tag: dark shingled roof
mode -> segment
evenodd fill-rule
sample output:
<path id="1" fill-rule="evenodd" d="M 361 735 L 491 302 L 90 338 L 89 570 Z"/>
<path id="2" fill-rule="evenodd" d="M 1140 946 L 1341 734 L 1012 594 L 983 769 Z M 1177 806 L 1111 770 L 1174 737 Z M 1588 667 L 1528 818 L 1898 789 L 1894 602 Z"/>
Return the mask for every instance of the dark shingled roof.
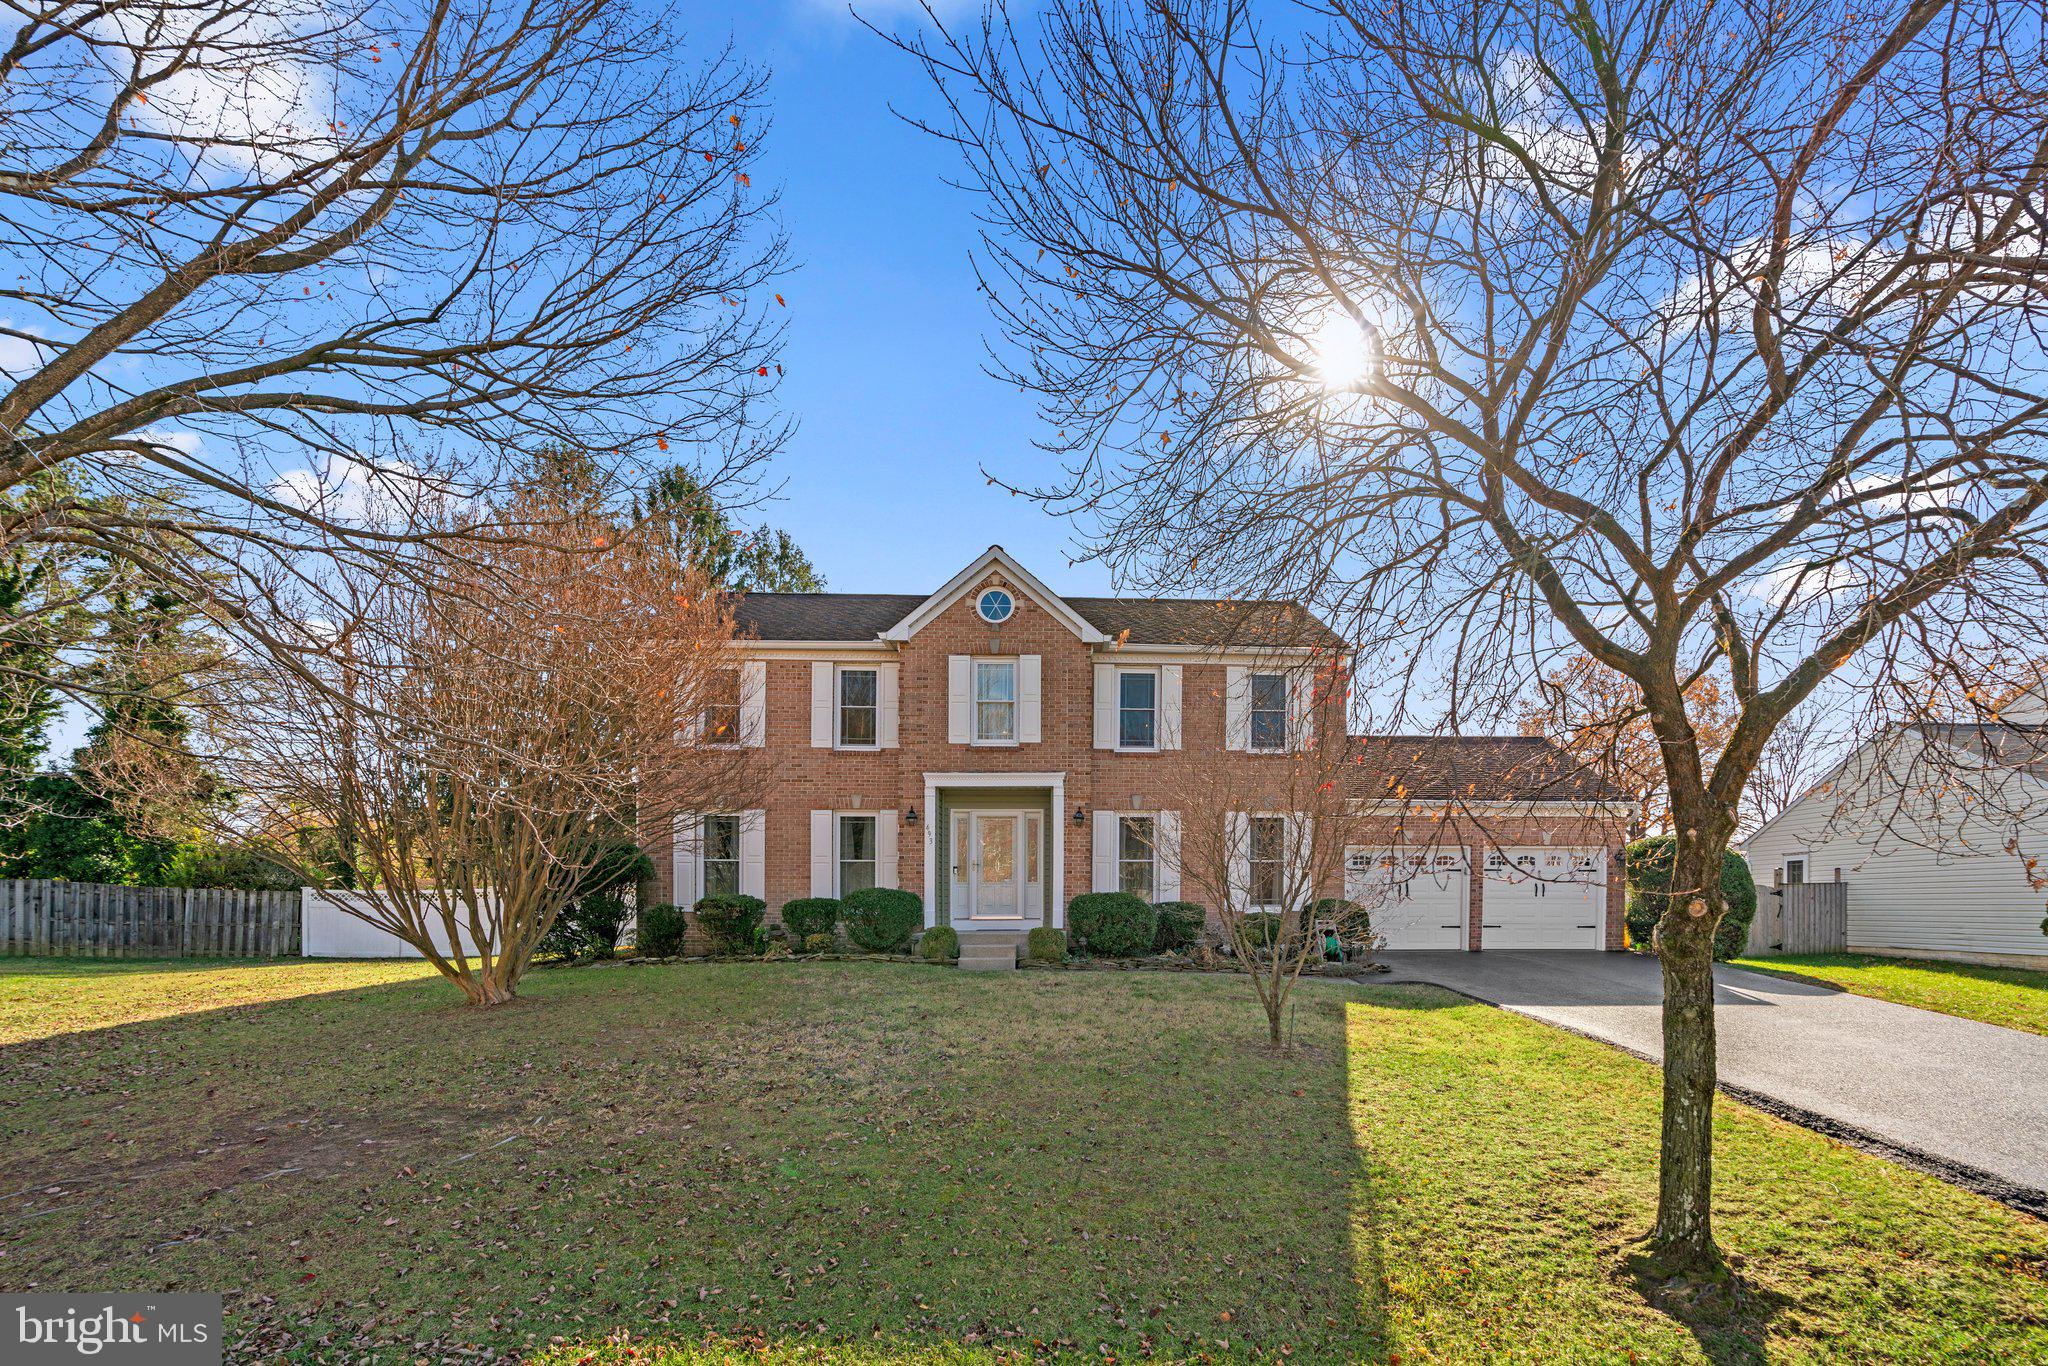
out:
<path id="1" fill-rule="evenodd" d="M 1073 610 L 1106 635 L 1136 643 L 1212 647 L 1292 645 L 1342 648 L 1342 639 L 1298 603 L 1188 599 L 1078 597 L 1063 599 Z M 925 600 L 925 595 L 825 593 L 751 593 L 740 599 L 736 613 L 739 630 L 761 640 L 868 641 L 896 624 Z"/>
<path id="2" fill-rule="evenodd" d="M 1435 801 L 1612 800 L 1621 796 L 1608 779 L 1589 769 L 1547 738 L 1515 736 L 1395 736 L 1351 736 L 1351 791 L 1359 799 Z"/>

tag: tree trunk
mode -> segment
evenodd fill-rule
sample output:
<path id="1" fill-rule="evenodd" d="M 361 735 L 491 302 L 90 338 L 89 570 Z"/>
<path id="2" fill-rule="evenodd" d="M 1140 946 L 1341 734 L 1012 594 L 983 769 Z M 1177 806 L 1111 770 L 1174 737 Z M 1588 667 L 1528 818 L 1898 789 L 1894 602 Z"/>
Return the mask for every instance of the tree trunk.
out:
<path id="1" fill-rule="evenodd" d="M 1714 934 L 1721 915 L 1719 872 L 1724 850 L 1720 842 L 1701 839 L 1681 826 L 1674 852 L 1670 902 L 1659 922 L 1655 939 L 1662 970 L 1663 1096 L 1658 1217 L 1650 1240 L 1659 1269 L 1673 1275 L 1712 1274 L 1722 1266 L 1711 1223 L 1712 1119 L 1717 1080 L 1713 969 Z"/>

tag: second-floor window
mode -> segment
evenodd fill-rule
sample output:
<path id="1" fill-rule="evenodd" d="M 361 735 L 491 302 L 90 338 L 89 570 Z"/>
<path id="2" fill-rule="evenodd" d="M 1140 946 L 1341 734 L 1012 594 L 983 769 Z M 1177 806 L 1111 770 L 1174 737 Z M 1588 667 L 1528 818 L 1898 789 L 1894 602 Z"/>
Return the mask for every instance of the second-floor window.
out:
<path id="1" fill-rule="evenodd" d="M 1288 680 L 1283 673 L 1254 673 L 1249 676 L 1249 749 L 1256 751 L 1283 751 L 1287 748 L 1288 716 Z"/>
<path id="2" fill-rule="evenodd" d="M 740 817 L 732 814 L 704 816 L 702 823 L 702 886 L 704 897 L 735 895 L 740 892 Z"/>
<path id="3" fill-rule="evenodd" d="M 1137 895 L 1148 901 L 1154 900 L 1156 892 L 1156 821 L 1152 816 L 1127 816 L 1119 818 L 1118 837 L 1118 872 L 1119 890 Z"/>
<path id="4" fill-rule="evenodd" d="M 705 701 L 702 712 L 702 735 L 706 743 L 717 745 L 736 745 L 740 743 L 741 691 L 741 672 L 737 669 L 718 669 L 705 682 Z"/>
<path id="5" fill-rule="evenodd" d="M 974 666 L 974 740 L 979 741 L 1007 742 L 1016 740 L 1016 664 L 1014 660 L 976 660 Z"/>
<path id="6" fill-rule="evenodd" d="M 1118 747 L 1129 749 L 1152 749 L 1157 747 L 1157 718 L 1158 674 L 1151 671 L 1121 672 L 1118 677 Z"/>
<path id="7" fill-rule="evenodd" d="M 872 888 L 876 882 L 877 821 L 874 815 L 843 815 L 838 818 L 839 832 L 838 865 L 838 895 L 843 897 L 857 890 Z"/>
<path id="8" fill-rule="evenodd" d="M 839 744 L 848 747 L 871 747 L 877 745 L 878 672 L 874 669 L 841 669 L 838 675 L 839 699 L 838 714 Z"/>
<path id="9" fill-rule="evenodd" d="M 1251 816 L 1248 823 L 1248 843 L 1249 901 L 1256 907 L 1269 908 L 1281 905 L 1284 883 L 1285 818 L 1278 816 Z"/>

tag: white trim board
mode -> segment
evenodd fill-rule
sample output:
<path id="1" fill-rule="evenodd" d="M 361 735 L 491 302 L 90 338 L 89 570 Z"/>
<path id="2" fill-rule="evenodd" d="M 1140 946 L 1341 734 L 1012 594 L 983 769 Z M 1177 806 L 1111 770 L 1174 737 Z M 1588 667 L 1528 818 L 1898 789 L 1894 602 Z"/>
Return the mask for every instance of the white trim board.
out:
<path id="1" fill-rule="evenodd" d="M 1048 788 L 1051 794 L 1049 819 L 1052 838 L 1051 886 L 1053 927 L 1065 930 L 1065 903 L 1064 895 L 1066 810 L 1064 796 L 1065 772 L 927 772 L 923 774 L 925 803 L 922 819 L 924 852 L 925 928 L 936 925 L 936 865 L 938 790 L 943 787 L 992 789 L 1001 788 Z"/>
<path id="2" fill-rule="evenodd" d="M 1022 566 L 999 545 L 993 545 L 879 637 L 886 642 L 907 641 L 969 589 L 977 585 L 991 569 L 999 569 L 1015 588 L 1021 589 L 1085 643 L 1097 645 L 1109 637 L 1078 614 L 1066 602 Z"/>

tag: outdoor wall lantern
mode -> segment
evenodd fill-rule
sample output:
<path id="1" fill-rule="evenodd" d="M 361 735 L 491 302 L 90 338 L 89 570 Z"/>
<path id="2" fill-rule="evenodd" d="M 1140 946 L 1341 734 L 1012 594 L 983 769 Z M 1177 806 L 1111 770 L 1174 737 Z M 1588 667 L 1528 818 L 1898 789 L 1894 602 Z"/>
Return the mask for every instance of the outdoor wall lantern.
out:
<path id="1" fill-rule="evenodd" d="M 1086 818 L 1086 808 L 1078 803 L 1073 812 L 1072 821 L 1075 826 L 1081 826 L 1085 824 Z"/>
<path id="2" fill-rule="evenodd" d="M 909 825 L 916 825 L 918 822 L 918 817 L 917 810 L 913 803 L 906 807 L 904 818 L 905 823 Z"/>

